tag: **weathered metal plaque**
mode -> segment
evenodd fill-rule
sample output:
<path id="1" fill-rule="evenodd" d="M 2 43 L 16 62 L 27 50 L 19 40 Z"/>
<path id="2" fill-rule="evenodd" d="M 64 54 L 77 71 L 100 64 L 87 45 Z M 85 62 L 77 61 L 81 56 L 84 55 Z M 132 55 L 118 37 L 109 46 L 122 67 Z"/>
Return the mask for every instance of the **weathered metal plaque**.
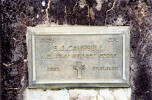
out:
<path id="1" fill-rule="evenodd" d="M 71 27 L 67 26 L 64 27 L 60 26 L 56 27 L 55 26 L 51 27 L 29 27 L 27 30 L 27 36 L 28 58 L 29 80 L 29 88 L 53 88 L 76 87 L 129 87 L 129 72 L 130 68 L 129 67 L 130 49 L 129 45 L 130 45 L 130 38 L 129 32 L 130 28 L 127 26 L 103 27 L 97 26 L 98 27 L 76 26 Z"/>

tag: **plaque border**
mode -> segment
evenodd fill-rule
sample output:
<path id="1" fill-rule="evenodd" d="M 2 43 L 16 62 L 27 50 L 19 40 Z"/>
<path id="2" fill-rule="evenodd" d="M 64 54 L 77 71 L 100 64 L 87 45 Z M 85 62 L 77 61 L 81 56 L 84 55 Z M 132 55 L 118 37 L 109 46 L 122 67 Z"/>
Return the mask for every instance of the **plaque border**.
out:
<path id="1" fill-rule="evenodd" d="M 43 89 L 52 88 L 67 88 L 82 87 L 86 88 L 91 87 L 89 88 L 98 87 L 129 87 L 130 85 L 130 27 L 128 26 L 47 26 L 43 27 L 27 27 L 27 31 L 26 38 L 27 36 L 26 42 L 27 40 L 28 59 L 28 70 L 29 84 L 29 88 L 45 88 Z M 40 35 L 62 35 L 60 34 L 69 35 L 67 34 L 74 35 L 79 35 L 83 34 L 90 35 L 99 35 L 107 34 L 111 35 L 118 34 L 122 34 L 123 38 L 123 75 L 123 79 L 119 81 L 115 82 L 107 83 L 109 82 L 92 83 L 69 83 L 40 83 L 36 81 L 35 62 L 35 52 L 32 51 L 35 51 L 35 36 Z"/>

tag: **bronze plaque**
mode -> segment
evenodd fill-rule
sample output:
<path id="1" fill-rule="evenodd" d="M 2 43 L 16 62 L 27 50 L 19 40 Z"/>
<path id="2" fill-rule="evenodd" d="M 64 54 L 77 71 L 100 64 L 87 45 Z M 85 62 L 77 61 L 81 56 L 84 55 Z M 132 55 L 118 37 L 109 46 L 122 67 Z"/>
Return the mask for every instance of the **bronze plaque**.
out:
<path id="1" fill-rule="evenodd" d="M 29 79 L 29 88 L 48 88 L 81 87 L 129 87 L 129 72 L 130 68 L 129 67 L 130 49 L 129 44 L 130 46 L 129 32 L 130 28 L 127 26 L 100 27 L 100 26 L 95 27 L 79 26 L 72 26 L 74 27 L 64 26 L 66 27 L 61 26 L 55 27 L 56 26 L 48 27 L 29 27 L 27 30 L 27 37 L 28 57 Z"/>

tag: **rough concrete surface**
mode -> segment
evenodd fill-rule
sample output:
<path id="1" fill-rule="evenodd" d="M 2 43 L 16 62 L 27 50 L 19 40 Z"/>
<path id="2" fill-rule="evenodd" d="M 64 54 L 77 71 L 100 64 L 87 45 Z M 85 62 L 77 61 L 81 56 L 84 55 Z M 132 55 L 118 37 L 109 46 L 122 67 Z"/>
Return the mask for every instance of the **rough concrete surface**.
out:
<path id="1" fill-rule="evenodd" d="M 94 26 L 115 25 L 119 25 L 123 26 L 127 25 L 131 27 L 131 76 L 131 85 L 132 93 L 131 100 L 152 100 L 152 0 L 1 0 L 1 14 L 2 30 L 1 34 L 2 42 L 2 65 L 1 69 L 2 79 L 2 100 L 23 100 L 23 94 L 25 90 L 28 85 L 27 59 L 26 36 L 26 28 L 29 26 L 35 26 L 43 24 L 56 25 L 85 25 L 90 26 L 88 25 Z M 77 100 L 76 98 L 72 100 Z"/>

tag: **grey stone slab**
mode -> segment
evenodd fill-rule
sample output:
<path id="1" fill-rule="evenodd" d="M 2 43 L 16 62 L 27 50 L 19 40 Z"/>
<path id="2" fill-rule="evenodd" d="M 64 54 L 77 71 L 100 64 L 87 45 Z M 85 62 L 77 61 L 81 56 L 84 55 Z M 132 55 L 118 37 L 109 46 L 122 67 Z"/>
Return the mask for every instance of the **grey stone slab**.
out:
<path id="1" fill-rule="evenodd" d="M 52 26 L 50 27 L 28 27 L 27 32 L 27 38 L 28 58 L 29 80 L 29 88 L 48 88 L 81 87 L 129 87 L 129 75 L 130 69 L 129 65 L 130 53 L 130 28 L 127 26 L 97 26 L 93 27 L 93 26 L 89 27 L 85 26 L 60 26 L 56 27 Z"/>

